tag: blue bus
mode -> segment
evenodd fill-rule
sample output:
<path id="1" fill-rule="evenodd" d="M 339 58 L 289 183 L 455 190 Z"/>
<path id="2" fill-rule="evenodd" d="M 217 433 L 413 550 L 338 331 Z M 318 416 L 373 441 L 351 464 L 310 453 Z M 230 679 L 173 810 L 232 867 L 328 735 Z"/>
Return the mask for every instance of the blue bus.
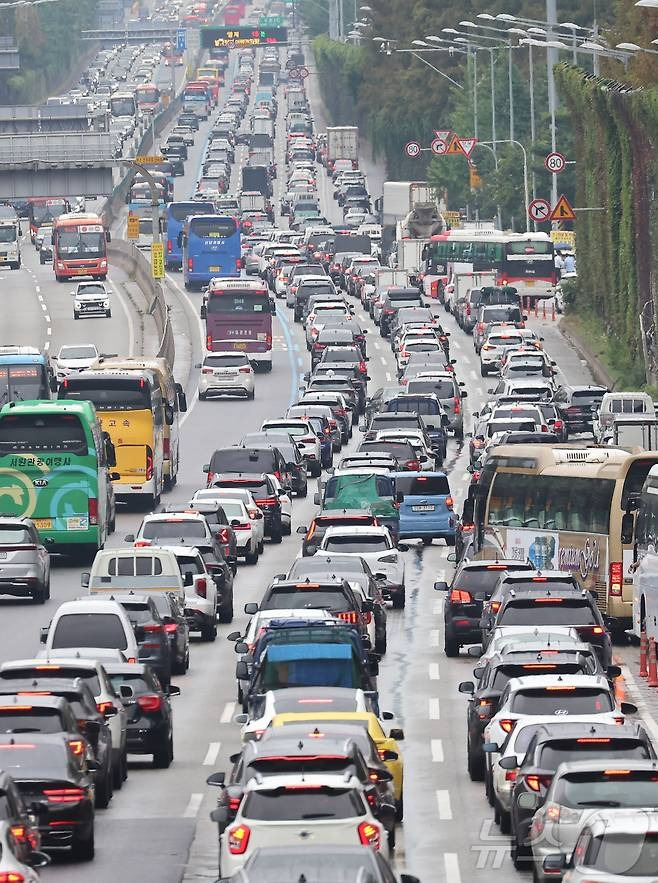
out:
<path id="1" fill-rule="evenodd" d="M 8 403 L 32 400 L 47 400 L 51 398 L 51 394 L 56 388 L 54 373 L 47 357 L 33 346 L 0 346 L 0 407 Z"/>
<path id="2" fill-rule="evenodd" d="M 189 200 L 169 203 L 166 210 L 166 235 L 165 264 L 167 269 L 181 269 L 183 260 L 182 237 L 184 223 L 187 217 L 196 214 L 202 209 L 206 215 L 214 214 L 214 205 L 210 202 L 200 205 L 199 201 Z"/>
<path id="3" fill-rule="evenodd" d="M 183 276 L 185 288 L 190 289 L 208 284 L 214 276 L 239 278 L 241 269 L 241 234 L 239 222 L 233 217 L 205 214 L 199 214 L 187 218 L 184 225 L 182 238 L 183 258 Z"/>

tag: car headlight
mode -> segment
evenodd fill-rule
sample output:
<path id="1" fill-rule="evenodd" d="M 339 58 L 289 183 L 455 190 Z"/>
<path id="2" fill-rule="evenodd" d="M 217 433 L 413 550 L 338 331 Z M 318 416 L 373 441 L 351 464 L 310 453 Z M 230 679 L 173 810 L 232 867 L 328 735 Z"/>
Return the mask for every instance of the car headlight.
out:
<path id="1" fill-rule="evenodd" d="M 110 307 L 109 300 L 105 300 L 103 303 L 104 308 L 107 309 Z"/>

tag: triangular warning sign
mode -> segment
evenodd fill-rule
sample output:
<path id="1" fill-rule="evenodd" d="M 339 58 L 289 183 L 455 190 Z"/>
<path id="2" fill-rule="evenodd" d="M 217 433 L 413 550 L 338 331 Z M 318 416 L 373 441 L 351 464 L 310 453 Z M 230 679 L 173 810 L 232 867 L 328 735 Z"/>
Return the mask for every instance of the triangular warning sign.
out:
<path id="1" fill-rule="evenodd" d="M 453 155 L 457 154 L 461 155 L 465 155 L 464 151 L 461 145 L 460 138 L 456 135 L 454 135 L 445 153 L 447 155 Z"/>
<path id="2" fill-rule="evenodd" d="M 447 142 L 451 134 L 452 134 L 450 130 L 434 130 L 437 139 Z"/>
<path id="3" fill-rule="evenodd" d="M 458 140 L 464 154 L 469 158 L 476 144 L 478 139 L 474 138 L 465 139 L 463 138 Z"/>
<path id="4" fill-rule="evenodd" d="M 564 194 L 562 194 L 553 208 L 549 220 L 554 221 L 571 221 L 575 220 L 575 213 L 570 203 Z"/>

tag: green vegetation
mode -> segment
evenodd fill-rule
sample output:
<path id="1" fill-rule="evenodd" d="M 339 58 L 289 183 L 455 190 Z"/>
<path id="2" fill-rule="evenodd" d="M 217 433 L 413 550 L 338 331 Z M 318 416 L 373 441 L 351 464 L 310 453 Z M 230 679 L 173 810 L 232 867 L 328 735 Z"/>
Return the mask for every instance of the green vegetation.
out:
<path id="1" fill-rule="evenodd" d="M 94 27 L 98 0 L 60 0 L 56 3 L 20 6 L 3 12 L 2 30 L 16 40 L 20 53 L 20 70 L 0 79 L 0 104 L 34 103 L 46 98 L 71 72 L 74 66 L 85 52 L 87 47 L 80 37 L 80 31 Z"/>

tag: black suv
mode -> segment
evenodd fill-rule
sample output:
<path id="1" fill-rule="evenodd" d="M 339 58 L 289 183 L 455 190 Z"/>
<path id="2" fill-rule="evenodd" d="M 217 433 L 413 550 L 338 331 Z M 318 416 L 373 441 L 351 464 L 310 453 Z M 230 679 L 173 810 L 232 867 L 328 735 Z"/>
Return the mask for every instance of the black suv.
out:
<path id="1" fill-rule="evenodd" d="M 273 544 L 282 542 L 283 530 L 281 516 L 282 512 L 280 498 L 280 494 L 269 475 L 263 473 L 259 474 L 241 473 L 227 473 L 214 476 L 211 486 L 223 488 L 236 488 L 247 489 L 251 491 L 256 503 L 263 513 L 265 534 L 270 537 Z M 281 493 L 286 493 L 282 488 Z"/>
<path id="2" fill-rule="evenodd" d="M 229 473 L 243 473 L 256 474 L 265 473 L 274 474 L 284 487 L 290 483 L 285 459 L 278 449 L 271 445 L 259 447 L 246 447 L 237 445 L 216 450 L 212 455 L 208 464 L 203 465 L 203 470 L 206 474 L 208 487 L 212 486 L 217 474 L 225 475 Z"/>
<path id="3" fill-rule="evenodd" d="M 382 308 L 380 318 L 380 335 L 385 338 L 391 333 L 391 329 L 394 323 L 394 318 L 397 310 L 404 307 L 419 306 L 424 306 L 424 304 L 421 292 L 416 288 L 389 288 L 386 292 L 383 298 Z"/>
<path id="4" fill-rule="evenodd" d="M 115 594 L 111 596 L 124 608 L 133 628 L 138 647 L 138 657 L 140 663 L 150 665 L 164 686 L 170 683 L 172 667 L 172 659 L 170 643 L 163 619 L 153 599 L 150 595 L 130 594 Z"/>
<path id="5" fill-rule="evenodd" d="M 515 866 L 518 870 L 524 869 L 529 865 L 533 850 L 528 842 L 532 820 L 536 807 L 526 808 L 518 803 L 523 794 L 535 795 L 534 803 L 542 804 L 559 764 L 579 760 L 591 760 L 599 758 L 602 764 L 612 761 L 629 760 L 651 760 L 657 757 L 648 735 L 642 726 L 635 724 L 595 724 L 588 727 L 582 723 L 565 723 L 549 723 L 539 728 L 532 738 L 517 774 L 510 801 L 510 823 L 512 839 L 511 855 Z M 513 754 L 501 759 L 500 764 L 504 769 L 517 770 L 517 760 Z M 501 827 L 508 828 L 504 819 Z"/>
<path id="6" fill-rule="evenodd" d="M 598 408 L 604 395 L 608 392 L 607 388 L 595 385 L 579 386 L 564 386 L 558 388 L 553 398 L 554 403 L 561 415 L 567 434 L 584 432 L 593 433 L 593 408 Z"/>
<path id="7" fill-rule="evenodd" d="M 534 626 L 553 626 L 574 628 L 583 640 L 592 644 L 595 649 L 603 667 L 607 668 L 611 664 L 612 650 L 611 638 L 593 596 L 586 590 L 576 589 L 569 591 L 562 591 L 559 595 L 542 588 L 540 583 L 536 588 L 518 589 L 504 599 L 492 623 L 492 628 L 510 626 L 522 626 L 530 628 Z"/>
<path id="8" fill-rule="evenodd" d="M 490 597 L 502 573 L 509 571 L 533 571 L 531 563 L 513 559 L 495 559 L 459 563 L 450 585 L 444 580 L 435 581 L 434 588 L 438 591 L 443 591 L 447 593 L 444 605 L 445 639 L 444 649 L 447 656 L 454 657 L 458 655 L 461 646 L 479 643 L 481 639 L 480 623 L 484 600 Z"/>
<path id="9" fill-rule="evenodd" d="M 467 710 L 467 768 L 472 781 L 484 781 L 485 769 L 485 755 L 483 749 L 483 732 L 498 710 L 500 697 L 504 688 L 510 679 L 545 674 L 603 674 L 598 658 L 591 653 L 582 653 L 576 648 L 556 651 L 547 648 L 545 652 L 530 651 L 526 652 L 512 650 L 494 654 L 474 669 L 477 685 L 472 681 L 464 681 L 459 684 L 459 692 L 469 695 Z"/>

